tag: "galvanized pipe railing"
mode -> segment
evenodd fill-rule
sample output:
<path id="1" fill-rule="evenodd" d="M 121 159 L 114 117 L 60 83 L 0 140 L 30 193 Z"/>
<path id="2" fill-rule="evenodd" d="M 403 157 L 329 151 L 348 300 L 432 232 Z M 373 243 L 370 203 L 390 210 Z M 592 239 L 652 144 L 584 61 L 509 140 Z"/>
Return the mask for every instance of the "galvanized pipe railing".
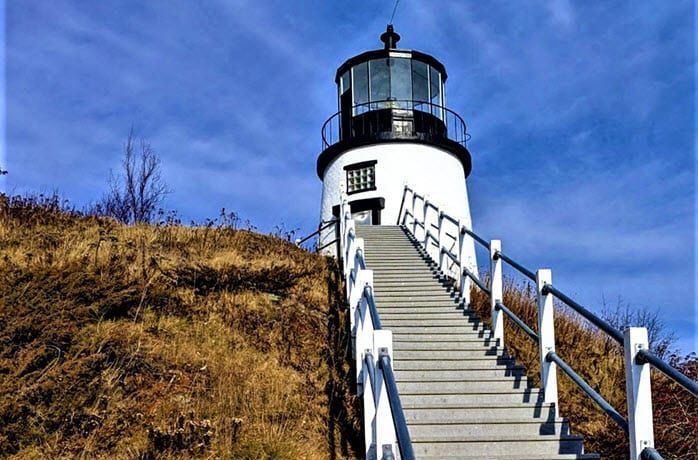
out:
<path id="1" fill-rule="evenodd" d="M 490 298 L 492 310 L 492 334 L 500 346 L 504 345 L 503 316 L 510 318 L 524 333 L 538 343 L 541 368 L 541 379 L 545 402 L 554 403 L 557 411 L 557 381 L 556 372 L 557 366 L 583 390 L 617 423 L 629 434 L 630 455 L 632 460 L 647 459 L 661 459 L 654 446 L 650 380 L 650 365 L 672 379 L 695 396 L 698 396 L 698 384 L 649 351 L 646 328 L 629 327 L 622 333 L 553 286 L 551 270 L 543 269 L 533 272 L 503 253 L 500 240 L 487 241 L 443 211 L 426 197 L 418 194 L 406 184 L 397 223 L 404 226 L 418 242 L 426 241 L 423 248 L 426 254 L 430 254 L 426 240 L 433 239 L 439 249 L 436 264 L 441 273 L 449 272 L 448 261 L 459 267 L 458 276 L 460 293 L 466 307 L 470 300 L 469 288 L 471 282 L 480 289 Z M 590 386 L 561 358 L 556 354 L 553 317 L 554 297 L 563 302 L 623 346 L 625 355 L 626 387 L 628 410 L 628 421 Z M 502 273 L 502 260 L 536 284 L 538 295 L 538 334 L 503 304 Z M 467 265 L 463 257 L 463 239 L 465 235 L 488 250 L 490 254 L 490 288 L 477 276 L 475 264 Z M 425 231 L 422 239 L 417 238 L 416 231 L 418 227 L 426 230 L 427 208 L 433 208 L 438 213 L 438 238 L 429 237 Z M 460 249 L 457 255 L 444 248 L 442 235 L 448 235 L 458 243 Z M 442 224 L 447 221 L 458 226 L 458 239 L 442 230 Z M 416 203 L 421 200 L 424 207 L 422 213 L 415 213 Z M 421 214 L 422 222 L 416 214 Z"/>
<path id="2" fill-rule="evenodd" d="M 550 362 L 555 362 L 562 371 L 569 376 L 571 380 L 575 383 L 596 402 L 598 406 L 616 422 L 624 431 L 628 432 L 628 424 L 624 417 L 614 408 L 580 376 L 563 360 L 554 352 L 549 352 L 546 356 L 546 360 Z"/>
<path id="3" fill-rule="evenodd" d="M 329 220 L 321 222 L 318 229 L 304 237 L 296 239 L 295 244 L 298 246 L 300 246 L 307 241 L 316 236 L 326 229 L 337 224 L 338 220 L 337 218 L 333 218 Z M 319 251 L 329 246 L 338 242 L 338 238 L 331 241 L 320 246 L 315 249 Z"/>

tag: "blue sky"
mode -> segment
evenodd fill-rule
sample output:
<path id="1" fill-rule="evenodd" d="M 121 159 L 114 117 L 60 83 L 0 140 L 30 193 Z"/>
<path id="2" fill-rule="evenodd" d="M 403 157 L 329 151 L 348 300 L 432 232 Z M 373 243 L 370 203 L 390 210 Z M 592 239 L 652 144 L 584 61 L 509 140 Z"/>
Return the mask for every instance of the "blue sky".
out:
<path id="1" fill-rule="evenodd" d="M 682 351 L 696 351 L 695 188 L 695 14 L 693 1 L 432 1 L 402 0 L 394 22 L 404 48 L 420 49 L 438 57 L 448 67 L 447 104 L 467 121 L 474 167 L 469 182 L 475 230 L 488 238 L 502 238 L 504 250 L 530 267 L 552 267 L 555 284 L 596 310 L 604 299 L 614 305 L 619 298 L 633 306 L 659 308 L 679 337 Z M 5 7 L 6 143 L 0 163 L 11 172 L 2 182 L 7 192 L 58 192 L 80 207 L 102 195 L 110 170 L 118 167 L 125 137 L 131 127 L 150 141 L 163 160 L 164 177 L 173 191 L 166 204 L 189 220 L 216 216 L 221 207 L 235 211 L 265 231 L 278 224 L 307 231 L 317 224 L 321 184 L 314 173 L 322 122 L 336 110 L 334 71 L 347 57 L 375 47 L 392 9 L 393 1 L 147 1 L 22 1 L 10 1 Z"/>

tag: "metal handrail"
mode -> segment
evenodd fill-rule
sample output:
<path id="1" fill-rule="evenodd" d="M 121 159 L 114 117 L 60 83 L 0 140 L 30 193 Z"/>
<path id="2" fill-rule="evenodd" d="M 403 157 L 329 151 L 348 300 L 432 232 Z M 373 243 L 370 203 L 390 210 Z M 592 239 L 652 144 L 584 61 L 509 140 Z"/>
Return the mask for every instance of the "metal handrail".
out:
<path id="1" fill-rule="evenodd" d="M 698 383 L 697 383 L 676 369 L 648 350 L 639 350 L 637 353 L 637 359 L 641 364 L 648 363 L 663 373 L 668 377 L 687 390 L 694 396 L 698 397 Z"/>
<path id="2" fill-rule="evenodd" d="M 305 237 L 296 240 L 296 245 L 299 246 L 303 243 L 321 232 L 330 226 L 337 223 L 338 219 L 337 218 L 333 218 L 324 223 L 320 224 L 317 230 L 310 234 Z"/>
<path id="3" fill-rule="evenodd" d="M 391 99 L 387 99 L 379 101 L 374 101 L 352 105 L 352 122 L 356 118 L 367 113 L 386 109 L 409 110 L 433 115 L 443 123 L 445 128 L 444 137 L 452 141 L 464 146 L 470 138 L 465 121 L 454 111 L 444 106 L 425 101 L 403 99 L 399 100 Z M 321 131 L 323 150 L 341 141 L 341 121 L 342 111 L 338 111 L 329 117 L 322 126 Z M 333 135 L 335 125 L 337 133 L 336 142 Z M 434 113 L 442 114 L 440 117 Z"/>
<path id="4" fill-rule="evenodd" d="M 317 248 L 317 251 L 321 251 L 326 248 L 338 242 L 339 240 L 339 238 L 335 238 L 335 239 Z"/>
<path id="5" fill-rule="evenodd" d="M 446 213 L 442 212 L 440 212 L 440 217 L 444 218 L 444 219 L 448 220 L 457 226 L 459 223 L 460 222 Z"/>
<path id="6" fill-rule="evenodd" d="M 375 368 L 374 359 L 372 353 L 367 351 L 364 356 L 364 362 L 368 369 L 369 382 L 373 391 L 373 398 L 375 404 L 378 399 L 378 394 L 377 389 L 375 383 Z"/>
<path id="7" fill-rule="evenodd" d="M 569 306 L 593 324 L 606 333 L 623 346 L 624 341 L 623 334 L 618 330 L 613 327 L 607 322 L 592 313 L 587 309 L 573 300 L 550 284 L 546 284 L 542 289 L 542 293 L 546 295 L 550 293 Z"/>
<path id="8" fill-rule="evenodd" d="M 431 232 L 432 231 L 426 231 L 426 237 L 427 237 L 435 242 L 438 242 L 438 238 L 434 236 Z"/>
<path id="9" fill-rule="evenodd" d="M 491 292 L 486 286 L 475 274 L 471 272 L 468 268 L 464 267 L 463 269 L 463 273 L 469 277 L 479 288 L 489 296 L 491 295 Z"/>
<path id="10" fill-rule="evenodd" d="M 539 338 L 537 334 L 524 322 L 501 302 L 497 301 L 495 304 L 495 308 L 500 310 L 504 312 L 510 319 L 532 339 L 537 343 L 539 343 Z"/>
<path id="11" fill-rule="evenodd" d="M 425 200 L 425 204 L 424 202 L 425 207 L 430 207 L 435 210 L 438 211 L 439 211 L 439 208 L 433 203 L 427 200 Z"/>
<path id="12" fill-rule="evenodd" d="M 382 371 L 390 404 L 401 459 L 406 460 L 412 460 L 416 458 L 413 450 L 411 441 L 399 395 L 394 374 L 392 369 L 390 357 L 387 352 L 381 352 L 379 356 L 379 367 Z"/>
<path id="13" fill-rule="evenodd" d="M 366 298 L 369 308 L 369 313 L 371 317 L 374 330 L 381 330 L 382 326 L 378 312 L 375 303 L 371 287 L 367 285 L 364 288 L 364 297 Z"/>
<path id="14" fill-rule="evenodd" d="M 444 247 L 444 248 L 441 249 L 441 252 L 447 255 L 453 262 L 457 264 L 458 263 L 458 259 L 457 256 L 450 251 Z"/>
<path id="15" fill-rule="evenodd" d="M 641 452 L 640 458 L 643 460 L 664 460 L 662 456 L 660 455 L 656 449 L 647 447 Z"/>
<path id="16" fill-rule="evenodd" d="M 563 360 L 553 351 L 550 351 L 545 357 L 546 361 L 551 362 L 555 362 L 562 371 L 566 374 L 584 391 L 599 405 L 601 409 L 611 417 L 624 431 L 628 432 L 628 424 L 625 418 L 614 408 L 597 392 L 590 386 Z"/>
<path id="17" fill-rule="evenodd" d="M 496 251 L 494 255 L 494 259 L 500 258 L 511 266 L 530 279 L 535 282 L 536 281 L 536 277 L 534 273 L 504 254 L 500 251 Z"/>
<path id="18" fill-rule="evenodd" d="M 461 233 L 467 234 L 472 237 L 472 238 L 483 246 L 488 249 L 490 249 L 490 245 L 489 243 L 474 232 L 473 231 L 468 229 L 464 226 L 461 229 Z"/>

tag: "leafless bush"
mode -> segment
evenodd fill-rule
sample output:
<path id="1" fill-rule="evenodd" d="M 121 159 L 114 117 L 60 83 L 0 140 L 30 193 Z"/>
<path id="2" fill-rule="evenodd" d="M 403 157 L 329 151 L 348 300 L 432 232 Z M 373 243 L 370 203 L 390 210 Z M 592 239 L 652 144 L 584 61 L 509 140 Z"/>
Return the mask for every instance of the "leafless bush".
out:
<path id="1" fill-rule="evenodd" d="M 150 223 L 153 219 L 160 204 L 169 191 L 161 176 L 161 161 L 149 142 L 141 138 L 137 143 L 132 129 L 129 133 L 125 146 L 125 151 L 122 163 L 122 172 L 118 175 L 110 174 L 109 185 L 109 190 L 92 212 L 114 218 L 126 224 Z"/>
<path id="2" fill-rule="evenodd" d="M 643 327 L 647 328 L 649 346 L 652 351 L 660 357 L 664 358 L 671 354 L 671 348 L 674 344 L 676 340 L 676 336 L 673 331 L 668 330 L 665 323 L 661 317 L 661 313 L 659 309 L 651 309 L 647 307 L 639 308 L 632 307 L 621 299 L 619 299 L 614 307 L 609 306 L 604 298 L 603 300 L 602 317 L 615 328 L 621 331 L 628 327 Z"/>

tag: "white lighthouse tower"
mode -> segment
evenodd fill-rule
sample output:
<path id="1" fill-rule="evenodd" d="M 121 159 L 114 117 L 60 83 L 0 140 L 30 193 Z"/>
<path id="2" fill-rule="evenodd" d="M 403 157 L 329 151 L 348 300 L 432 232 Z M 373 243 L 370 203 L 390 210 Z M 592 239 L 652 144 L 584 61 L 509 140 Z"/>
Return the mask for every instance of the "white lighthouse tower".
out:
<path id="1" fill-rule="evenodd" d="M 317 159 L 317 174 L 323 182 L 321 218 L 326 222 L 337 216 L 342 195 L 346 195 L 352 214 L 358 225 L 397 225 L 406 185 L 468 228 L 472 228 L 466 183 L 471 167 L 471 158 L 466 146 L 467 133 L 465 124 L 459 115 L 446 108 L 444 91 L 447 74 L 444 65 L 432 56 L 421 52 L 395 48 L 400 38 L 390 24 L 380 38 L 384 45 L 383 49 L 364 52 L 345 61 L 336 72 L 339 111 L 327 120 L 322 128 L 323 150 Z M 331 226 L 320 235 L 320 246 L 329 244 L 337 235 Z M 465 251 L 472 264 L 475 260 L 474 247 Z M 332 244 L 325 248 L 326 253 L 336 253 Z"/>

